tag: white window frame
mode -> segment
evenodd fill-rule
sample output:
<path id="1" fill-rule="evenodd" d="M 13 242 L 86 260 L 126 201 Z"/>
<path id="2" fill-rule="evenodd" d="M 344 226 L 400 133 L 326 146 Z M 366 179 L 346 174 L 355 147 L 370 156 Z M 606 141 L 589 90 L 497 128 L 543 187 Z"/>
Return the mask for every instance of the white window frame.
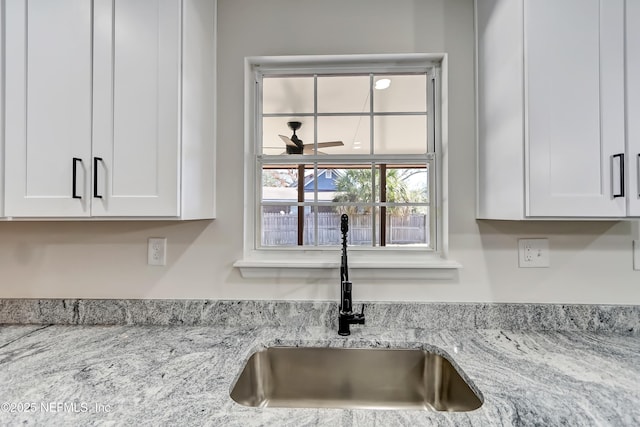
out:
<path id="1" fill-rule="evenodd" d="M 430 188 L 436 195 L 436 250 L 429 249 L 392 247 L 349 247 L 349 260 L 350 276 L 354 279 L 453 279 L 461 266 L 458 262 L 448 259 L 447 148 L 448 139 L 447 62 L 447 54 L 383 54 L 376 55 L 286 56 L 245 58 L 245 104 L 244 197 L 244 223 L 243 258 L 234 264 L 245 278 L 301 278 L 313 280 L 338 277 L 341 251 L 334 248 L 304 246 L 276 248 L 257 248 L 257 222 L 260 216 L 258 196 L 260 192 L 256 166 L 256 138 L 259 133 L 256 117 L 259 111 L 259 94 L 256 88 L 256 68 L 260 67 L 263 72 L 276 70 L 282 73 L 289 72 L 314 74 L 320 68 L 326 69 L 328 65 L 344 71 L 363 72 L 377 71 L 398 72 L 436 70 L 435 110 L 432 114 L 435 132 L 435 157 L 436 189 Z"/>

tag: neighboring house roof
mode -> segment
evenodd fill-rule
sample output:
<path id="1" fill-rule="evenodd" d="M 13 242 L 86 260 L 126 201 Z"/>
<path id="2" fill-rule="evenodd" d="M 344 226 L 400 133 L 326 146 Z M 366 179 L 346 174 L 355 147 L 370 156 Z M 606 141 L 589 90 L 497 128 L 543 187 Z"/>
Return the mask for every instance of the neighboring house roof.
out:
<path id="1" fill-rule="evenodd" d="M 332 201 L 336 193 L 336 185 L 335 181 L 338 176 L 335 170 L 327 169 L 318 171 L 317 187 L 318 191 L 318 201 Z M 269 201 L 297 202 L 297 181 L 292 183 L 289 187 L 263 187 L 263 200 Z M 314 174 L 305 175 L 304 193 L 305 191 L 305 201 L 313 201 L 314 184 L 315 180 Z"/>
<path id="2" fill-rule="evenodd" d="M 290 187 L 263 187 L 262 192 L 264 202 L 265 201 L 280 201 L 288 203 L 297 203 L 297 189 Z M 318 192 L 318 201 L 332 201 L 335 196 L 335 192 L 323 191 L 325 192 Z M 313 201 L 313 192 L 305 192 L 305 201 Z"/>
<path id="3" fill-rule="evenodd" d="M 317 177 L 318 184 L 317 185 L 319 192 L 336 192 L 336 180 L 338 176 L 335 170 L 329 169 L 319 170 Z M 313 172 L 305 177 L 305 181 L 304 188 L 305 192 L 310 192 L 314 191 L 314 186 L 315 178 Z M 292 187 L 297 188 L 297 181 L 290 185 Z"/>

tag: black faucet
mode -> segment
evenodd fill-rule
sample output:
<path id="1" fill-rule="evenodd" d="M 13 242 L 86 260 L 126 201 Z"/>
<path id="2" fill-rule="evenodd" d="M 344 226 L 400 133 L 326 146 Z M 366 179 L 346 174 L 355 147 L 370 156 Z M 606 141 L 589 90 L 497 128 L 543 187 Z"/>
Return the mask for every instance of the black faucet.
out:
<path id="1" fill-rule="evenodd" d="M 339 335 L 346 336 L 350 335 L 350 324 L 365 324 L 364 307 L 363 303 L 361 313 L 352 313 L 352 284 L 348 277 L 347 248 L 348 217 L 345 213 L 341 217 L 342 249 L 342 255 L 340 272 L 341 278 L 341 296 L 339 308 L 339 317 L 338 321 L 339 325 L 338 331 Z"/>

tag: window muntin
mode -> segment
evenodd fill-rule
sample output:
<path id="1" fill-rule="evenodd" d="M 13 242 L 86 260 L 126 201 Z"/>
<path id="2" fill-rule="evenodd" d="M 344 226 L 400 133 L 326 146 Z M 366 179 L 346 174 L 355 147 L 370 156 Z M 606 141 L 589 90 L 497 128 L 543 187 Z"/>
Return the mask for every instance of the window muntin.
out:
<path id="1" fill-rule="evenodd" d="M 420 73 L 351 73 L 342 75 L 331 72 L 308 75 L 257 73 L 258 88 L 262 88 L 259 101 L 256 166 L 260 177 L 259 206 L 260 218 L 256 223 L 256 248 L 318 247 L 333 246 L 340 244 L 339 217 L 342 213 L 350 214 L 350 245 L 366 247 L 417 247 L 429 250 L 436 250 L 435 183 L 435 120 L 429 116 L 435 94 L 430 86 L 435 73 L 430 69 Z M 293 121 L 303 123 L 294 133 L 306 146 L 303 154 L 286 154 L 284 142 L 280 136 L 292 137 L 292 130 L 286 124 Z M 376 83 L 382 79 L 391 79 L 391 85 L 385 89 L 376 90 Z M 322 142 L 339 140 L 343 145 L 323 147 Z"/>
<path id="2" fill-rule="evenodd" d="M 433 250 L 432 230 L 432 203 L 429 188 L 432 178 L 434 157 L 430 156 L 424 164 L 363 162 L 355 164 L 313 162 L 309 164 L 290 165 L 263 163 L 261 167 L 262 195 L 260 203 L 262 212 L 260 246 L 265 248 L 284 246 L 324 246 L 339 244 L 340 214 L 347 213 L 352 221 L 357 222 L 359 229 L 368 227 L 367 233 L 361 230 L 350 244 L 365 246 L 419 246 Z M 299 176 L 304 176 L 303 186 L 299 187 Z"/>

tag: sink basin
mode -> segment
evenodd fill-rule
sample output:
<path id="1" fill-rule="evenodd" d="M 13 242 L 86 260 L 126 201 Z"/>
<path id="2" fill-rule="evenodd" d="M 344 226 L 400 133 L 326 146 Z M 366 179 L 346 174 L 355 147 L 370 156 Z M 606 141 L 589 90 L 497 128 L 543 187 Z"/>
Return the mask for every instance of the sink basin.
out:
<path id="1" fill-rule="evenodd" d="M 416 349 L 368 349 L 301 347 L 271 347 L 255 352 L 248 360 L 231 391 L 231 398 L 238 403 L 253 407 L 326 408 L 415 409 L 446 411 L 471 411 L 483 405 L 481 400 L 447 359 L 435 353 Z"/>

